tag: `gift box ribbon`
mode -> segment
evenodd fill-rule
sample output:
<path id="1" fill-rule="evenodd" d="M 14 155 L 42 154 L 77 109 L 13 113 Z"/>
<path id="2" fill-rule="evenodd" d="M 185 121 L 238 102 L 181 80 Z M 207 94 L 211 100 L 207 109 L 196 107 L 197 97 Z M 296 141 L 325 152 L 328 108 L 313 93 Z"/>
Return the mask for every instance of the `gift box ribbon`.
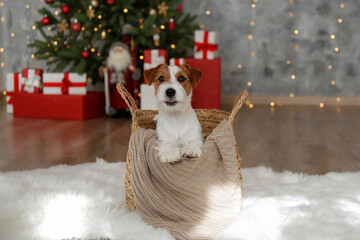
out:
<path id="1" fill-rule="evenodd" d="M 34 92 L 38 93 L 41 86 L 41 70 L 37 69 L 33 70 L 31 69 L 27 69 L 27 70 L 22 72 L 23 83 L 21 89 L 22 92 L 33 92 L 33 88 L 34 88 Z"/>
<path id="2" fill-rule="evenodd" d="M 61 87 L 61 91 L 63 95 L 68 95 L 69 93 L 69 88 L 72 87 L 86 87 L 86 82 L 75 82 L 75 83 L 70 81 L 69 77 L 69 73 L 64 73 L 64 77 L 62 80 L 62 82 L 55 82 L 57 83 L 50 82 L 46 82 L 44 83 L 44 87 Z"/>
<path id="3" fill-rule="evenodd" d="M 176 58 L 174 60 L 174 65 L 177 66 L 181 65 L 180 60 L 182 59 Z"/>
<path id="4" fill-rule="evenodd" d="M 204 51 L 203 52 L 203 58 L 206 59 L 207 59 L 207 51 L 214 52 L 218 50 L 218 45 L 216 44 L 212 44 L 208 43 L 208 39 L 209 31 L 204 31 L 204 41 L 203 43 L 197 42 L 195 42 L 196 52 Z"/>
<path id="5" fill-rule="evenodd" d="M 9 96 L 10 97 L 8 102 L 6 103 L 9 104 L 13 104 L 13 96 L 14 92 L 18 92 L 19 90 L 19 75 L 18 73 L 14 73 L 14 90 L 12 91 L 7 91 L 6 96 Z"/>

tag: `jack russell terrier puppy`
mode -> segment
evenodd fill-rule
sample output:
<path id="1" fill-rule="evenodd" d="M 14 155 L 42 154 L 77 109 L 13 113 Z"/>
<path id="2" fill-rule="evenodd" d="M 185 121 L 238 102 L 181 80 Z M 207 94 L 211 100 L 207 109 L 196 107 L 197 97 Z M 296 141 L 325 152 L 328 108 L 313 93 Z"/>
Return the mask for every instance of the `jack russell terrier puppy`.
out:
<path id="1" fill-rule="evenodd" d="M 162 64 L 154 68 L 145 71 L 144 76 L 150 85 L 154 85 L 158 108 L 158 113 L 154 118 L 157 122 L 157 126 L 156 131 L 159 144 L 159 157 L 162 162 L 173 162 L 181 160 L 182 157 L 190 159 L 200 157 L 202 153 L 201 148 L 203 144 L 202 129 L 196 114 L 191 105 L 192 93 L 192 87 L 196 85 L 202 78 L 202 72 L 185 64 L 180 66 L 169 66 Z"/>

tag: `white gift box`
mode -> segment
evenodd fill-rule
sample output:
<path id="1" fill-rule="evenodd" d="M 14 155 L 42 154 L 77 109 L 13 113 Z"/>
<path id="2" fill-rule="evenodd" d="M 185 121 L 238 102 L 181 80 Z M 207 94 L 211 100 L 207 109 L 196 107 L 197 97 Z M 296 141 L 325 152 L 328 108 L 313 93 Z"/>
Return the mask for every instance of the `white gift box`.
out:
<path id="1" fill-rule="evenodd" d="M 184 58 L 170 58 L 169 63 L 171 65 L 175 66 L 179 66 L 183 64 L 185 64 L 185 62 Z"/>
<path id="2" fill-rule="evenodd" d="M 196 30 L 195 33 L 194 39 L 195 43 L 194 52 L 194 58 L 197 59 L 214 59 L 218 57 L 218 50 L 219 36 L 219 32 L 212 31 Z"/>
<path id="3" fill-rule="evenodd" d="M 148 70 L 148 69 L 156 67 L 160 64 L 167 63 L 168 57 L 168 55 L 167 50 L 161 49 L 146 49 L 148 50 L 144 50 L 144 70 Z"/>
<path id="4" fill-rule="evenodd" d="M 157 101 L 155 95 L 155 90 L 153 85 L 143 84 L 141 84 L 140 87 L 141 96 L 140 101 L 140 108 L 143 110 L 156 110 L 158 109 L 157 105 Z"/>
<path id="5" fill-rule="evenodd" d="M 67 95 L 67 94 L 72 95 L 86 95 L 87 92 L 86 87 L 86 74 L 68 73 L 43 73 L 43 92 L 44 94 Z"/>
<path id="6" fill-rule="evenodd" d="M 7 108 L 7 113 L 13 113 L 13 96 L 14 92 L 20 92 L 21 90 L 21 77 L 22 79 L 21 73 L 9 73 L 7 74 L 6 83 L 6 101 L 7 105 L 6 110 Z"/>

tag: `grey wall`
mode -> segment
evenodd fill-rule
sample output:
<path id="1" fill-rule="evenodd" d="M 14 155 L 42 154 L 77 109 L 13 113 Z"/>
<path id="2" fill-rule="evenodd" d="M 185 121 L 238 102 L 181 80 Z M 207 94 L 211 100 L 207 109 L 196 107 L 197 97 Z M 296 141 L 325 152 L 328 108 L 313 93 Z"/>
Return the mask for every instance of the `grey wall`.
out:
<path id="1" fill-rule="evenodd" d="M 7 72 L 17 72 L 26 67 L 43 67 L 44 63 L 31 59 L 31 51 L 27 46 L 28 43 L 38 37 L 38 31 L 32 30 L 35 21 L 41 19 L 41 16 L 37 13 L 37 9 L 44 4 L 43 1 L 37 0 L 0 0 L 0 42 L 0 48 L 4 48 L 4 52 L 0 53 L 0 62 L 4 62 L 5 66 L 0 70 L 0 90 L 5 89 L 5 76 Z M 11 37 L 11 33 L 15 33 L 14 37 Z M 30 8 L 26 8 L 28 4 Z"/>
<path id="2" fill-rule="evenodd" d="M 292 92 L 296 95 L 360 95 L 359 75 L 360 71 L 360 0 L 294 0 L 292 5 L 290 0 L 258 0 L 255 8 L 251 7 L 252 0 L 184 0 L 184 10 L 198 15 L 198 21 L 204 25 L 207 30 L 216 30 L 220 32 L 220 55 L 222 59 L 222 92 L 235 94 L 247 86 L 247 82 L 251 80 L 252 86 L 248 87 L 253 94 L 265 94 L 286 95 Z M 343 18 L 343 23 L 339 24 L 336 19 Z M 205 14 L 205 10 L 211 10 L 210 16 Z M 250 27 L 250 21 L 254 21 L 256 26 Z M 242 64 L 243 69 L 237 69 L 237 64 Z M 341 50 L 337 53 L 333 52 L 335 47 Z M 291 12 L 295 15 L 292 19 L 288 17 Z M 253 40 L 248 40 L 249 33 L 253 36 Z M 255 57 L 249 56 L 252 51 L 256 53 Z M 294 34 L 295 29 L 299 29 L 299 35 Z M 293 74 L 297 77 L 294 81 L 290 78 Z M 298 51 L 294 50 L 295 44 L 299 46 Z M 335 40 L 330 39 L 331 34 L 335 35 Z M 331 86 L 331 80 L 335 80 L 336 84 Z M 344 8 L 339 7 L 341 2 L 345 4 Z M 285 64 L 287 59 L 291 61 L 290 65 Z M 329 70 L 327 65 L 332 65 L 333 69 Z"/>
<path id="3" fill-rule="evenodd" d="M 345 8 L 340 7 L 341 0 L 258 0 L 255 8 L 250 7 L 254 0 L 183 0 L 184 11 L 199 15 L 197 21 L 210 30 L 216 30 L 220 32 L 220 55 L 222 59 L 222 93 L 235 94 L 244 88 L 249 88 L 252 94 L 287 95 L 292 92 L 296 95 L 340 95 L 349 96 L 360 95 L 359 75 L 360 71 L 360 0 L 344 0 Z M 27 66 L 34 67 L 43 65 L 30 58 L 31 52 L 26 46 L 27 42 L 33 40 L 38 32 L 31 29 L 34 21 L 41 18 L 35 10 L 45 3 L 40 0 L 0 0 L 4 5 L 0 10 L 0 17 L 5 17 L 5 22 L 1 22 L 0 31 L 1 35 L 0 46 L 5 48 L 4 52 L 0 54 L 0 62 L 5 62 L 5 68 L 0 68 L 0 89 L 4 88 L 4 79 L 1 69 L 5 72 L 17 71 Z M 337 54 L 334 50 L 335 46 L 341 49 Z M 210 16 L 205 14 L 205 10 L 211 10 Z M 249 33 L 253 36 L 253 40 L 248 40 Z M 299 29 L 299 35 L 294 34 L 295 29 Z M 15 32 L 15 38 L 10 37 L 11 32 Z M 251 28 L 250 21 L 254 21 L 255 25 Z M 338 18 L 342 18 L 343 22 L 338 24 Z M 335 80 L 336 84 L 331 86 L 331 80 Z M 293 74 L 297 77 L 293 80 L 290 78 Z M 331 34 L 335 35 L 335 39 L 330 39 Z M 292 64 L 286 64 L 286 60 L 290 60 Z M 332 70 L 327 69 L 329 65 L 333 66 Z M 26 8 L 26 4 L 30 4 L 30 9 Z M 255 52 L 255 56 L 250 56 L 251 52 Z M 237 68 L 239 64 L 243 65 L 241 69 Z M 292 12 L 294 17 L 288 17 Z M 247 87 L 249 81 L 253 84 Z M 297 51 L 293 48 L 298 45 Z"/>

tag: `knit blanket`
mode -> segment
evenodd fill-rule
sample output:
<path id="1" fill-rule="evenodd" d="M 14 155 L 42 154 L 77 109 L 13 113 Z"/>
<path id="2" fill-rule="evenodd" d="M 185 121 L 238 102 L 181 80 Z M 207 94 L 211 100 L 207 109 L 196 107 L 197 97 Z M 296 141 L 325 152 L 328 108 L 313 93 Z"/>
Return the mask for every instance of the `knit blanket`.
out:
<path id="1" fill-rule="evenodd" d="M 137 211 L 146 222 L 156 227 L 163 227 L 169 230 L 176 239 L 211 239 L 226 229 L 233 221 L 240 211 L 241 205 L 241 186 L 232 127 L 227 120 L 223 120 L 206 139 L 202 148 L 202 157 L 191 160 L 184 159 L 175 163 L 162 163 L 157 156 L 158 152 L 156 148 L 158 145 L 155 131 L 150 129 L 138 129 L 130 139 L 129 152 L 131 161 L 132 177 L 132 184 Z"/>

